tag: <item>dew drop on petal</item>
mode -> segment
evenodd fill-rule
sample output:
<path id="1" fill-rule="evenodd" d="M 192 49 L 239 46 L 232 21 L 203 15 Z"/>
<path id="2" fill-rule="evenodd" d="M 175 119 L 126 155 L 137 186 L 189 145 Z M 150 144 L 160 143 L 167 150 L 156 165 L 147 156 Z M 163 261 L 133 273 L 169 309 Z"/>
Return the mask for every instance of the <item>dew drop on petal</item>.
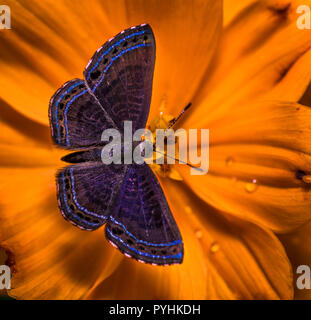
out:
<path id="1" fill-rule="evenodd" d="M 231 166 L 233 165 L 234 161 L 235 160 L 231 157 L 227 157 L 226 160 L 226 166 L 230 167 Z"/>
<path id="2" fill-rule="evenodd" d="M 254 179 L 250 182 L 246 183 L 245 188 L 245 189 L 248 193 L 252 193 L 256 191 L 258 187 L 258 184 L 256 179 Z"/>
<path id="3" fill-rule="evenodd" d="M 231 180 L 234 185 L 237 181 L 238 180 L 237 177 L 231 177 Z"/>
<path id="4" fill-rule="evenodd" d="M 185 209 L 186 213 L 191 214 L 192 212 L 192 210 L 190 206 L 185 206 Z"/>
<path id="5" fill-rule="evenodd" d="M 195 234 L 198 239 L 201 239 L 203 235 L 203 234 L 202 230 L 198 229 L 196 231 L 195 229 Z"/>
<path id="6" fill-rule="evenodd" d="M 215 241 L 211 243 L 210 250 L 212 253 L 215 253 L 219 251 L 220 247 L 219 243 Z"/>

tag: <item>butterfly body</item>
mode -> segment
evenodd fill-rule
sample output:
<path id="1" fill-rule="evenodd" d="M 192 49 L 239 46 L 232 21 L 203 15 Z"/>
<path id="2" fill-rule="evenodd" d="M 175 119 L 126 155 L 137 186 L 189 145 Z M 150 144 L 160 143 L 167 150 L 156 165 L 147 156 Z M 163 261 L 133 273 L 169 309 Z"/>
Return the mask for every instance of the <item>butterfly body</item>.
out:
<path id="1" fill-rule="evenodd" d="M 155 55 L 155 40 L 150 26 L 145 24 L 125 30 L 98 49 L 88 64 L 84 72 L 84 80 L 76 79 L 67 82 L 55 93 L 50 102 L 49 115 L 52 139 L 58 146 L 72 150 L 79 150 L 65 156 L 61 159 L 72 164 L 59 171 L 57 175 L 57 195 L 60 209 L 65 219 L 84 230 L 95 230 L 105 225 L 106 238 L 123 253 L 136 259 L 141 262 L 162 265 L 181 263 L 183 259 L 183 245 L 180 233 L 171 212 L 159 182 L 147 164 L 104 164 L 102 160 L 102 150 L 105 145 L 101 138 L 104 130 L 113 128 L 119 131 L 122 138 L 124 121 L 132 121 L 133 132 L 138 129 L 145 128 L 150 106 Z M 135 148 L 141 142 L 136 142 Z"/>

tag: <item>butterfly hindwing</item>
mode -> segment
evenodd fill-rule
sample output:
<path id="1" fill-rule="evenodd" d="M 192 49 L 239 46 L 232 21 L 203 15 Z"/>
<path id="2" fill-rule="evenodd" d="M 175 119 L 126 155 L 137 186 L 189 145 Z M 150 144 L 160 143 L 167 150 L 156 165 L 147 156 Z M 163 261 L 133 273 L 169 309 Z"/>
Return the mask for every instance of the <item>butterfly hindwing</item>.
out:
<path id="1" fill-rule="evenodd" d="M 152 86 L 155 57 L 155 42 L 153 32 L 149 25 L 145 24 L 125 30 L 104 44 L 94 55 L 87 66 L 84 72 L 84 76 L 89 88 L 93 93 L 115 123 L 118 124 L 119 129 L 123 129 L 123 121 L 128 120 L 132 121 L 133 126 L 133 130 L 144 128 L 148 117 L 152 91 Z"/>
<path id="2" fill-rule="evenodd" d="M 106 228 L 106 237 L 125 254 L 143 262 L 164 265 L 168 264 L 181 263 L 183 259 L 183 245 L 181 236 L 158 181 L 148 165 L 144 164 L 142 165 L 133 165 L 129 167 L 121 188 L 119 196 L 119 201 L 107 223 Z"/>
<path id="3" fill-rule="evenodd" d="M 100 162 L 92 163 L 90 162 L 66 167 L 58 172 L 57 177 L 57 193 L 60 210 L 65 218 L 82 229 L 89 230 L 94 230 L 100 227 L 106 222 L 109 215 L 113 209 L 115 199 L 119 192 L 125 172 L 127 166 L 113 165 L 106 166 Z"/>
<path id="4" fill-rule="evenodd" d="M 55 93 L 50 102 L 49 115 L 53 142 L 62 147 L 70 149 L 76 149 L 99 144 L 101 141 L 101 135 L 104 129 L 116 127 L 115 125 L 93 96 L 89 92 L 83 80 L 75 79 L 66 83 Z"/>

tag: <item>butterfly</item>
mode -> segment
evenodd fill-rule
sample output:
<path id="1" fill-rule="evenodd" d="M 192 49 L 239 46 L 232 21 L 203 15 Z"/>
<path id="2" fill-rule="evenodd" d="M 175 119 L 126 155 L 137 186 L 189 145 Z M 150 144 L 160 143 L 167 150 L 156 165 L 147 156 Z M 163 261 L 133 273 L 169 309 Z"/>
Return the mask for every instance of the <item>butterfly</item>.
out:
<path id="1" fill-rule="evenodd" d="M 109 242 L 124 254 L 141 262 L 159 265 L 179 264 L 183 262 L 183 244 L 181 236 L 162 189 L 155 175 L 147 164 L 104 164 L 100 158 L 102 146 L 101 137 L 103 130 L 110 128 L 118 129 L 122 133 L 124 120 L 132 121 L 133 129 L 145 128 L 150 106 L 156 50 L 153 31 L 147 23 L 123 31 L 111 39 L 98 49 L 84 69 L 84 80 L 76 79 L 66 82 L 51 98 L 49 108 L 50 128 L 53 142 L 60 147 L 78 151 L 68 154 L 62 160 L 72 164 L 58 171 L 56 178 L 57 196 L 60 210 L 64 218 L 83 230 L 95 230 L 105 225 L 105 235 Z"/>

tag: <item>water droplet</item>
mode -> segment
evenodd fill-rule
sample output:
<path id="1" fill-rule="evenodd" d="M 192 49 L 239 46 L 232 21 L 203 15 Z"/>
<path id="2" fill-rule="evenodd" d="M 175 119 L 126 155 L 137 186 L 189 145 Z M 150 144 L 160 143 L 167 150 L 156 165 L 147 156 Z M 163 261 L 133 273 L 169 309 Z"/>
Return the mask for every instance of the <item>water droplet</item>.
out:
<path id="1" fill-rule="evenodd" d="M 226 166 L 228 166 L 228 167 L 233 165 L 234 161 L 235 160 L 231 157 L 227 157 L 226 160 Z"/>
<path id="2" fill-rule="evenodd" d="M 202 230 L 198 229 L 195 231 L 196 238 L 197 237 L 199 239 L 201 239 L 203 235 L 203 234 Z"/>
<path id="3" fill-rule="evenodd" d="M 186 206 L 185 209 L 186 213 L 191 214 L 192 212 L 192 210 L 190 206 Z"/>
<path id="4" fill-rule="evenodd" d="M 302 178 L 302 179 L 304 183 L 309 183 L 307 184 L 311 183 L 311 175 L 304 175 Z"/>
<path id="5" fill-rule="evenodd" d="M 210 251 L 213 253 L 215 253 L 219 251 L 220 247 L 219 243 L 215 241 L 213 242 L 212 243 L 210 247 Z"/>
<path id="6" fill-rule="evenodd" d="M 254 179 L 250 182 L 246 183 L 245 188 L 245 189 L 248 193 L 252 193 L 256 191 L 258 187 L 257 181 L 258 180 Z"/>
<path id="7" fill-rule="evenodd" d="M 234 185 L 238 180 L 237 177 L 231 177 L 231 180 Z"/>

